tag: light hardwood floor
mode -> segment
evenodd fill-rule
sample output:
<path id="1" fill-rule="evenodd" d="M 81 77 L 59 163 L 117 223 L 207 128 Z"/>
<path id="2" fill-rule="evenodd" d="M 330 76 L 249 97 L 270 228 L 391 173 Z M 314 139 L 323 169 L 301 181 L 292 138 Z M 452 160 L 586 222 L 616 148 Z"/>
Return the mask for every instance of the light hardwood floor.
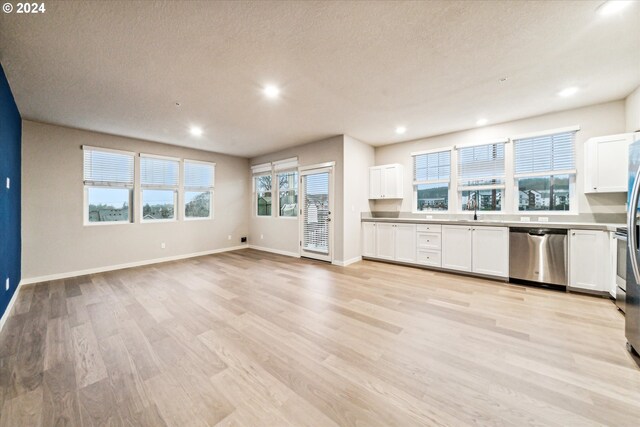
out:
<path id="1" fill-rule="evenodd" d="M 181 426 L 308 426 L 353 425 L 376 426 L 452 425 L 638 426 L 640 422 L 640 370 L 625 349 L 624 319 L 609 300 L 368 261 L 344 268 L 250 250 L 233 252 L 23 287 L 0 338 L 0 426 L 116 425 Z"/>

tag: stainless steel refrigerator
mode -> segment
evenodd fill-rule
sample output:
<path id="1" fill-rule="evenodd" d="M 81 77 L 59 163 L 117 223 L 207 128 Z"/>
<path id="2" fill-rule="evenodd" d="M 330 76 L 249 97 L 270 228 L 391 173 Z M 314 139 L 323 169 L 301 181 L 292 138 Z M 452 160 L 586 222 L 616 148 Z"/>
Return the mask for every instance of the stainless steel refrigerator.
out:
<path id="1" fill-rule="evenodd" d="M 640 353 L 640 253 L 638 245 L 639 236 L 638 236 L 640 208 L 639 204 L 640 192 L 640 133 L 636 132 L 634 136 L 634 141 L 629 148 L 628 202 L 627 223 L 627 242 L 628 246 L 627 255 L 626 293 L 625 332 L 629 349 Z"/>

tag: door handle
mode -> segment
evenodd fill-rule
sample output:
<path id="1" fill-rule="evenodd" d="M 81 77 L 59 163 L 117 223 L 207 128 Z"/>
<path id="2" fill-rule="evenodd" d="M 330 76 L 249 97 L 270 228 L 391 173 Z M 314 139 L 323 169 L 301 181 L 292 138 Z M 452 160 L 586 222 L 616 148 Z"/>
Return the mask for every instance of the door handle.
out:
<path id="1" fill-rule="evenodd" d="M 640 183 L 640 168 L 638 168 L 635 177 L 634 185 L 629 203 L 629 208 L 627 221 L 628 229 L 627 243 L 631 262 L 632 269 L 636 283 L 640 283 L 640 271 L 637 259 L 637 237 L 636 233 L 637 217 L 637 206 L 640 193 L 639 187 Z"/>

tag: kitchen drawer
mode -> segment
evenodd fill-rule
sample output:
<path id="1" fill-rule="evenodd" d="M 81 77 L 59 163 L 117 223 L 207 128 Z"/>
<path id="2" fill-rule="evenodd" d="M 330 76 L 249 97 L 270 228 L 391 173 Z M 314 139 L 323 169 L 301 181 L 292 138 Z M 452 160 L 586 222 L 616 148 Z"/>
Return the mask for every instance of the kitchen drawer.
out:
<path id="1" fill-rule="evenodd" d="M 417 227 L 417 231 L 420 232 L 434 232 L 441 233 L 443 227 L 439 224 L 418 224 Z"/>
<path id="2" fill-rule="evenodd" d="M 417 232 L 417 245 L 418 249 L 422 249 L 441 250 L 441 237 L 442 237 L 441 233 L 427 232 Z"/>
<path id="3" fill-rule="evenodd" d="M 430 250 L 418 249 L 417 254 L 417 263 L 430 266 L 437 267 L 441 267 L 441 251 L 436 251 Z"/>

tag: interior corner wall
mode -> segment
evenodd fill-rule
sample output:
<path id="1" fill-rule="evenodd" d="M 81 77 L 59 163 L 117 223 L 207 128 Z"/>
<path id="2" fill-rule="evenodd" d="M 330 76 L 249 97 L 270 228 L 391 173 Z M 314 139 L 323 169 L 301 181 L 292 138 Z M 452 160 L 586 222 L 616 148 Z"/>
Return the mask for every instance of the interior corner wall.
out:
<path id="1" fill-rule="evenodd" d="M 1 65 L 0 66 L 0 317 L 4 314 L 16 290 L 21 278 L 21 131 L 22 121 L 8 82 Z M 7 278 L 9 281 L 9 290 L 5 288 Z"/>
<path id="2" fill-rule="evenodd" d="M 23 121 L 22 206 L 23 241 L 23 281 L 41 280 L 48 277 L 69 276 L 93 270 L 116 268 L 132 264 L 150 262 L 233 248 L 241 245 L 241 237 L 247 236 L 250 183 L 247 171 L 249 167 L 248 159 L 205 151 L 28 121 Z M 136 156 L 135 184 L 133 201 L 134 223 L 84 226 L 83 221 L 84 198 L 82 145 L 205 161 L 216 163 L 216 171 L 212 219 L 184 221 L 181 212 L 182 200 L 178 199 L 178 220 L 170 222 L 140 223 L 139 157 Z"/>
<path id="3" fill-rule="evenodd" d="M 251 165 L 275 161 L 298 156 L 298 162 L 301 167 L 333 161 L 335 162 L 334 177 L 334 212 L 332 216 L 334 227 L 334 260 L 338 262 L 344 261 L 343 217 L 344 205 L 343 181 L 344 139 L 343 134 L 325 139 L 292 147 L 249 159 Z M 249 222 L 250 226 L 249 241 L 251 246 L 289 255 L 299 256 L 299 221 L 295 218 L 288 218 L 275 216 L 275 209 L 272 209 L 272 216 L 266 217 L 256 215 L 256 204 L 255 195 L 251 189 L 251 206 Z M 251 173 L 248 167 L 245 172 L 249 178 Z"/>
<path id="4" fill-rule="evenodd" d="M 640 131 L 640 86 L 625 99 L 625 112 L 626 132 L 633 132 Z"/>
<path id="5" fill-rule="evenodd" d="M 361 214 L 371 212 L 369 197 L 369 168 L 375 165 L 375 152 L 374 147 L 345 135 L 344 140 L 344 229 L 343 233 L 344 247 L 344 262 L 353 262 L 361 257 Z"/>

